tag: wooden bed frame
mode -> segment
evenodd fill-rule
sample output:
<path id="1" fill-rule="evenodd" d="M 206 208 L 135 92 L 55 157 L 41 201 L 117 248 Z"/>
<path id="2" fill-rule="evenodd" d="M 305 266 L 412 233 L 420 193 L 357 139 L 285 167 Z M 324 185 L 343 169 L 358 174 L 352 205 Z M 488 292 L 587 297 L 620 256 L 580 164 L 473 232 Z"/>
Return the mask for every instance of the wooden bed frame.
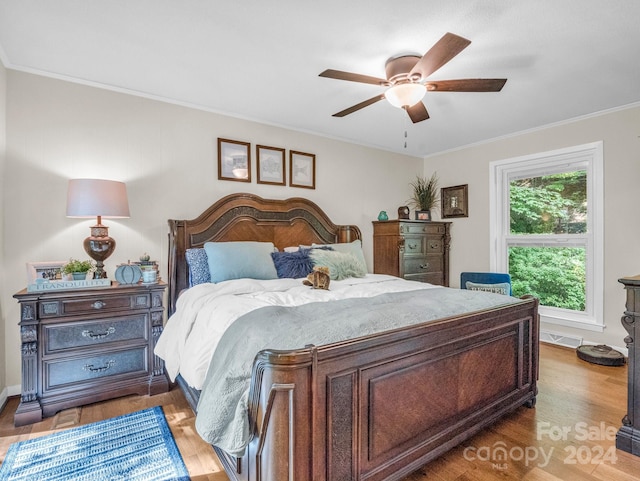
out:
<path id="1" fill-rule="evenodd" d="M 324 346 L 312 346 L 296 351 L 260 351 L 254 362 L 249 399 L 249 411 L 252 439 L 243 457 L 236 458 L 214 446 L 231 480 L 273 481 L 399 480 L 522 405 L 534 407 L 538 372 L 538 304 L 535 298 L 526 298 L 515 304 L 439 320 Z M 184 255 L 186 248 L 201 247 L 207 241 L 257 240 L 273 242 L 280 249 L 301 244 L 347 242 L 362 238 L 357 226 L 336 226 L 316 204 L 304 199 L 268 200 L 249 194 L 233 194 L 218 201 L 194 220 L 169 220 L 169 311 L 174 312 L 178 295 L 188 284 L 188 271 Z M 195 411 L 199 394 L 178 379 L 180 385 Z"/>

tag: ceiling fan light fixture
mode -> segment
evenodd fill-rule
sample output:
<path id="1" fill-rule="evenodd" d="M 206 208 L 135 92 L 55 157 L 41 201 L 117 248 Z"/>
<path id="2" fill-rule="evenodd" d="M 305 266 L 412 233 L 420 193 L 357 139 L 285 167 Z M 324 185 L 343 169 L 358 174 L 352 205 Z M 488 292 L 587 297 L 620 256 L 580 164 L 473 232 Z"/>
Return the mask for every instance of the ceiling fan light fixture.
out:
<path id="1" fill-rule="evenodd" d="M 394 106 L 400 108 L 410 107 L 421 101 L 425 94 L 427 89 L 423 84 L 417 83 L 402 83 L 393 86 L 386 90 L 384 94 L 385 98 Z"/>

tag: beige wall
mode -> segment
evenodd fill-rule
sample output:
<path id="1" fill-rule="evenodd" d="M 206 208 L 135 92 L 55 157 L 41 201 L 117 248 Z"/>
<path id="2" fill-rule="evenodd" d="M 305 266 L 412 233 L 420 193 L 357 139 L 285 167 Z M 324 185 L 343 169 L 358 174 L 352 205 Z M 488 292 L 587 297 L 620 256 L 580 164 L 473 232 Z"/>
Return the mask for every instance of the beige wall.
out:
<path id="1" fill-rule="evenodd" d="M 625 301 L 623 286 L 616 281 L 621 277 L 640 274 L 640 224 L 637 220 L 637 209 L 636 195 L 640 186 L 640 106 L 636 105 L 628 108 L 487 143 L 447 153 L 431 156 L 425 160 L 425 173 L 438 172 L 442 186 L 469 184 L 469 218 L 453 219 L 452 236 L 451 267 L 452 285 L 458 285 L 460 271 L 483 271 L 489 269 L 489 162 L 498 160 L 573 146 L 602 140 L 604 149 L 604 188 L 605 194 L 604 217 L 605 234 L 604 239 L 604 320 L 607 326 L 603 333 L 571 329 L 553 325 L 543 325 L 544 329 L 554 332 L 577 335 L 589 341 L 625 348 L 623 340 L 626 334 L 620 323 Z"/>
<path id="2" fill-rule="evenodd" d="M 247 191 L 269 198 L 307 197 L 320 205 L 337 224 L 358 224 L 363 232 L 365 252 L 370 271 L 372 267 L 372 222 L 382 209 L 393 215 L 410 195 L 408 185 L 423 168 L 423 159 L 394 154 L 325 138 L 114 92 L 9 70 L 7 74 L 7 153 L 3 193 L 5 204 L 5 253 L 4 286 L 0 301 L 5 308 L 6 336 L 4 355 L 6 362 L 6 384 L 15 388 L 20 382 L 20 359 L 17 303 L 11 296 L 26 285 L 25 263 L 31 261 L 65 260 L 71 256 L 87 258 L 81 245 L 94 221 L 65 218 L 67 181 L 71 178 L 94 177 L 121 180 L 127 182 L 131 219 L 104 220 L 117 242 L 116 251 L 105 264 L 112 277 L 116 265 L 147 252 L 160 263 L 166 276 L 167 218 L 194 218 L 217 199 L 232 192 Z M 250 142 L 254 158 L 256 143 L 317 154 L 316 190 L 223 181 L 217 181 L 216 141 L 218 137 Z"/>
<path id="3" fill-rule="evenodd" d="M 605 333 L 577 331 L 555 326 L 544 326 L 551 331 L 575 333 L 588 340 L 624 347 L 620 318 L 624 305 L 624 294 L 617 278 L 640 273 L 640 226 L 635 220 L 634 196 L 640 183 L 640 106 L 487 143 L 422 159 L 418 159 L 252 122 L 137 97 L 5 69 L 0 64 L 0 209 L 2 221 L 0 228 L 0 345 L 5 347 L 0 359 L 0 393 L 9 385 L 9 394 L 17 394 L 20 381 L 19 314 L 13 294 L 25 286 L 25 262 L 85 257 L 81 245 L 93 221 L 65 218 L 67 179 L 81 177 L 98 177 L 126 181 L 129 192 L 131 219 L 105 221 L 119 245 L 106 267 L 111 276 L 116 265 L 148 252 L 159 261 L 166 277 L 167 218 L 192 218 L 217 199 L 232 192 L 248 191 L 268 198 L 307 197 L 319 204 L 338 223 L 358 224 L 363 231 L 365 251 L 370 270 L 372 266 L 372 221 L 382 209 L 394 219 L 397 206 L 405 203 L 410 194 L 408 185 L 418 172 L 438 172 L 441 186 L 469 184 L 469 218 L 452 220 L 451 285 L 456 286 L 460 271 L 489 269 L 489 165 L 491 161 L 603 140 L 605 160 Z M 216 137 L 221 137 L 251 142 L 254 157 L 256 143 L 317 154 L 317 186 L 315 190 L 218 181 L 216 169 Z"/>
<path id="4" fill-rule="evenodd" d="M 0 60 L 0 185 L 4 192 L 4 179 L 6 144 L 6 111 L 7 71 Z M 0 195 L 0 293 L 3 293 L 4 279 L 4 246 L 5 246 L 3 233 L 4 227 L 4 220 L 3 195 Z M 0 353 L 0 407 L 2 406 L 6 397 L 6 362 L 3 354 L 6 350 Z M 5 328 L 6 322 L 4 305 L 5 299 L 0 295 L 0 346 L 5 346 Z"/>

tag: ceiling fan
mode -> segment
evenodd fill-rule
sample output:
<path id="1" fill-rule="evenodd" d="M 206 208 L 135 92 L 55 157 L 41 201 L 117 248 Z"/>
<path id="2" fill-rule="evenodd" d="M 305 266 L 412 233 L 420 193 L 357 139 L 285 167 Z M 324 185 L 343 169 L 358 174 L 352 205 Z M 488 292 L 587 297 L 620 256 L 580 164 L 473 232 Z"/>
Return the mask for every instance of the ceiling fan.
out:
<path id="1" fill-rule="evenodd" d="M 446 33 L 431 49 L 422 56 L 411 54 L 405 54 L 392 57 L 385 63 L 386 79 L 348 72 L 329 69 L 322 72 L 318 76 L 336 79 L 371 84 L 388 87 L 385 92 L 334 114 L 333 117 L 343 117 L 386 98 L 392 105 L 405 109 L 414 124 L 430 118 L 427 109 L 421 101 L 427 91 L 490 92 L 496 92 L 501 90 L 508 79 L 468 79 L 427 81 L 427 77 L 451 60 L 472 42 L 453 33 Z"/>

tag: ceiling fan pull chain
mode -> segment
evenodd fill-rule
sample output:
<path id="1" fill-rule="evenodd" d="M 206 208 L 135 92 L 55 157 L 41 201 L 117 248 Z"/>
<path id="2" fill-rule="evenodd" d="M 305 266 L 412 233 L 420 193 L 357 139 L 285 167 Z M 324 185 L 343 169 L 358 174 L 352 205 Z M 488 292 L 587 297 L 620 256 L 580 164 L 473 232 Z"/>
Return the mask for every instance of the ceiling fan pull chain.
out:
<path id="1" fill-rule="evenodd" d="M 403 117 L 403 121 L 404 137 L 404 149 L 408 148 L 407 147 L 407 140 L 408 136 L 407 131 L 407 121 L 406 117 Z"/>

